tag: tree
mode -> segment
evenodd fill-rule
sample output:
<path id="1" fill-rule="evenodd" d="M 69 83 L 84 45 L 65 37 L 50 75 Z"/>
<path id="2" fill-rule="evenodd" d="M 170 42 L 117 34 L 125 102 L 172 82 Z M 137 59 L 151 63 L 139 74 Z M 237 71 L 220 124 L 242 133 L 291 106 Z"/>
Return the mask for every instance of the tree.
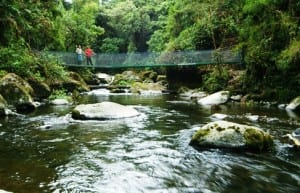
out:
<path id="1" fill-rule="evenodd" d="M 41 49 L 45 48 L 49 44 L 57 41 L 56 31 L 54 27 L 53 22 L 55 18 L 61 15 L 60 11 L 59 6 L 61 2 L 57 0 L 55 1 L 49 0 L 43 1 L 36 0 L 34 1 L 32 0 L 24 2 L 23 0 L 19 1 L 14 0 L 10 1 L 4 0 L 0 2 L 0 9 L 1 15 L 0 24 L 1 28 L 0 33 L 0 40 L 2 45 L 6 46 L 16 41 L 21 39 L 25 41 L 30 47 L 37 49 Z"/>
<path id="2" fill-rule="evenodd" d="M 243 10 L 244 15 L 243 24 L 240 29 L 240 35 L 241 41 L 246 51 L 246 60 L 249 65 L 249 70 L 253 72 L 253 78 L 262 78 L 269 74 L 266 73 L 274 73 L 271 71 L 276 69 L 276 63 L 278 56 L 282 58 L 289 49 L 293 50 L 293 44 L 297 44 L 299 36 L 298 25 L 300 19 L 290 14 L 295 11 L 296 6 L 292 4 L 287 5 L 281 0 L 268 1 L 264 0 L 260 0 L 256 1 L 246 1 Z M 292 60 L 289 64 L 285 63 L 280 63 L 284 61 L 279 61 L 277 64 L 282 67 L 287 67 L 294 64 Z"/>
<path id="3" fill-rule="evenodd" d="M 105 30 L 101 27 L 95 25 L 96 14 L 97 14 L 99 10 L 98 6 L 98 2 L 94 0 L 73 0 L 72 5 L 72 9 L 65 12 L 63 19 L 63 24 L 65 27 L 66 44 L 66 49 L 70 51 L 74 51 L 74 47 L 79 44 L 82 45 L 92 45 L 95 41 L 97 36 L 103 34 Z"/>
<path id="4" fill-rule="evenodd" d="M 151 48 L 158 48 L 157 50 L 164 48 L 169 51 L 182 50 L 216 49 L 220 47 L 227 47 L 233 45 L 232 41 L 236 42 L 238 31 L 238 12 L 240 7 L 239 5 L 241 1 L 227 1 L 221 0 L 213 1 L 211 0 L 203 1 L 182 0 L 184 1 L 176 1 L 173 3 L 169 3 L 169 11 L 166 17 L 164 17 L 159 29 L 155 31 L 149 42 Z"/>
<path id="5" fill-rule="evenodd" d="M 111 48 L 115 51 L 122 52 L 130 52 L 134 51 L 143 52 L 148 50 L 148 46 L 147 42 L 150 38 L 155 29 L 155 23 L 158 17 L 156 6 L 165 1 L 160 0 L 146 1 L 136 0 L 130 1 L 112 1 L 104 7 L 103 13 L 99 14 L 97 20 L 97 24 L 101 26 L 105 26 L 105 33 L 97 38 L 97 44 L 102 45 L 98 47 L 101 52 L 108 52 L 112 51 Z"/>

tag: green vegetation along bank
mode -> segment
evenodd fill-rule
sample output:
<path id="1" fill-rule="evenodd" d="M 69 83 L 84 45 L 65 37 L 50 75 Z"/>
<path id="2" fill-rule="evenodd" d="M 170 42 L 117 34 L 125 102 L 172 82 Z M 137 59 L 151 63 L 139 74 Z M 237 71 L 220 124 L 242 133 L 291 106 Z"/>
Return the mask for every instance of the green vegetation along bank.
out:
<path id="1" fill-rule="evenodd" d="M 199 1 L 185 0 L 132 0 L 128 1 L 122 0 L 99 1 L 95 0 L 75 0 L 71 1 L 57 0 L 31 0 L 27 1 L 13 0 L 3 0 L 0 4 L 0 72 L 1 78 L 8 73 L 14 73 L 25 79 L 33 79 L 48 84 L 54 84 L 57 80 L 68 79 L 70 73 L 55 60 L 48 56 L 39 55 L 39 51 L 47 50 L 54 51 L 68 51 L 75 52 L 76 45 L 91 46 L 95 52 L 108 53 L 114 53 L 156 51 L 156 52 L 186 50 L 200 50 L 230 48 L 241 51 L 244 57 L 244 73 L 239 87 L 241 93 L 250 93 L 266 100 L 274 101 L 287 102 L 299 95 L 300 85 L 300 26 L 300 1 L 272 0 L 258 0 L 254 1 L 246 0 L 203 0 Z M 217 67 L 204 76 L 204 89 L 211 90 L 222 89 L 224 80 L 228 79 L 228 72 L 223 68 Z M 81 71 L 80 76 L 88 76 Z M 180 69 L 176 73 L 181 73 Z M 88 70 L 84 70 L 89 74 Z"/>

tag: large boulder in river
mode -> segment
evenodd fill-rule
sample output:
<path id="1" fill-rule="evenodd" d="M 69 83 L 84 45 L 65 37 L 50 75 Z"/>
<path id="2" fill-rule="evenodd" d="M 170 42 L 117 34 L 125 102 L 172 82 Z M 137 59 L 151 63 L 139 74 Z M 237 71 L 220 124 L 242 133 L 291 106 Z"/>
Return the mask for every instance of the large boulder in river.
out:
<path id="1" fill-rule="evenodd" d="M 132 107 L 119 104 L 111 102 L 100 102 L 102 103 L 88 104 L 82 104 L 75 107 L 72 112 L 72 118 L 76 119 L 85 120 L 98 120 L 117 119 L 123 118 L 134 117 L 140 115 L 140 113 Z"/>
<path id="2" fill-rule="evenodd" d="M 36 98 L 40 99 L 44 99 L 49 97 L 51 93 L 51 89 L 50 88 L 46 83 L 33 78 L 30 78 L 27 80 L 29 84 L 30 84 L 34 91 L 33 96 Z"/>
<path id="3" fill-rule="evenodd" d="M 290 102 L 286 107 L 286 110 L 296 111 L 300 111 L 300 96 L 297 97 Z"/>
<path id="4" fill-rule="evenodd" d="M 219 105 L 225 103 L 229 100 L 230 96 L 230 95 L 229 91 L 220 91 L 215 93 L 200 99 L 196 102 L 198 102 L 198 104 L 206 106 L 204 105 Z"/>
<path id="5" fill-rule="evenodd" d="M 13 105 L 18 109 L 23 110 L 31 110 L 35 109 L 35 105 L 33 104 L 33 100 L 31 95 L 33 94 L 33 90 L 31 86 L 27 82 L 17 75 L 12 73 L 9 73 L 0 79 L 0 92 L 1 94 L 7 102 L 8 104 Z"/>
<path id="6" fill-rule="evenodd" d="M 273 143 L 273 139 L 271 135 L 265 132 L 261 129 L 257 127 L 239 124 L 231 122 L 223 121 L 215 121 L 205 125 L 196 132 L 193 136 L 190 143 L 193 146 L 203 148 L 221 148 L 240 149 L 244 149 L 256 151 L 262 151 L 267 149 L 271 147 Z"/>

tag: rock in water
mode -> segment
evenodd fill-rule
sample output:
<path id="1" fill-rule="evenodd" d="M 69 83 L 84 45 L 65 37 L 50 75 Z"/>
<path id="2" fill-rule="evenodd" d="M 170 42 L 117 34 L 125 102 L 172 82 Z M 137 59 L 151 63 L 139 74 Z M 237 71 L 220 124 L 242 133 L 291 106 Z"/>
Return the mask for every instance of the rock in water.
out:
<path id="1" fill-rule="evenodd" d="M 118 119 L 123 118 L 134 117 L 140 115 L 138 111 L 131 107 L 111 102 L 100 102 L 102 103 L 88 104 L 83 104 L 76 106 L 72 112 L 72 118 L 76 119 L 87 120 L 97 120 Z"/>
<path id="2" fill-rule="evenodd" d="M 290 141 L 295 148 L 300 149 L 300 128 L 298 128 L 293 132 L 291 133 L 293 134 L 287 134 L 283 137 L 288 137 Z"/>
<path id="3" fill-rule="evenodd" d="M 300 96 L 297 97 L 290 102 L 292 103 L 290 103 L 286 106 L 286 110 L 295 111 L 296 111 L 300 110 Z"/>
<path id="4" fill-rule="evenodd" d="M 198 102 L 198 104 L 206 106 L 204 105 L 219 105 L 227 102 L 229 98 L 230 94 L 229 91 L 220 91 L 215 93 L 200 99 L 196 102 Z"/>
<path id="5" fill-rule="evenodd" d="M 269 148 L 273 145 L 273 140 L 272 136 L 264 131 L 257 127 L 239 124 L 231 122 L 223 121 L 215 121 L 205 125 L 196 132 L 193 136 L 190 143 L 192 146 L 206 148 L 221 148 L 240 149 L 244 149 L 256 151 L 261 151 L 265 150 Z"/>

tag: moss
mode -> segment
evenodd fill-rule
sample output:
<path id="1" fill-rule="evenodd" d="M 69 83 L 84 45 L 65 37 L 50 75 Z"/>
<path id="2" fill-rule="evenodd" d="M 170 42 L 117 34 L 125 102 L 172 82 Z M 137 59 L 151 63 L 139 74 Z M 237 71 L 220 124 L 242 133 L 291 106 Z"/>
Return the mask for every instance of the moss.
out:
<path id="1" fill-rule="evenodd" d="M 225 130 L 225 128 L 219 127 L 217 127 L 216 130 L 220 132 Z"/>
<path id="2" fill-rule="evenodd" d="M 270 147 L 274 144 L 273 139 L 273 138 L 270 134 L 266 133 L 265 135 L 264 133 L 264 145 L 266 148 Z"/>
<path id="3" fill-rule="evenodd" d="M 81 112 L 75 109 L 72 111 L 72 118 L 77 119 L 81 119 L 84 117 L 79 113 Z"/>
<path id="4" fill-rule="evenodd" d="M 261 151 L 262 150 L 265 148 L 264 138 L 265 140 L 264 134 L 263 132 L 257 129 L 253 128 L 249 128 L 245 130 L 244 137 L 246 141 L 246 147 L 250 149 L 257 150 Z"/>
<path id="5" fill-rule="evenodd" d="M 0 86 L 0 92 L 5 99 L 9 104 L 16 104 L 20 102 L 18 101 L 31 101 L 32 99 L 30 95 L 23 86 L 19 85 L 20 84 L 11 83 L 7 83 L 5 86 L 1 85 Z"/>
<path id="6" fill-rule="evenodd" d="M 208 129 L 199 129 L 193 136 L 191 141 L 194 142 L 198 141 L 197 142 L 201 141 L 204 136 L 208 135 L 210 130 Z"/>

